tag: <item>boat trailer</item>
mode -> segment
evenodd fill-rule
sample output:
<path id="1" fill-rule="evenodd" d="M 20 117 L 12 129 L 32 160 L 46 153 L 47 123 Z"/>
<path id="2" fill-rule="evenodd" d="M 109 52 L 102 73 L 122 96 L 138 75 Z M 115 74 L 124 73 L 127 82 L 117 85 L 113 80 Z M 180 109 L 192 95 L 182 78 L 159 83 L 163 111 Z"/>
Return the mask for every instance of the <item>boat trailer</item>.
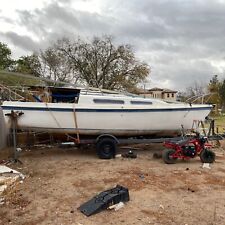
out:
<path id="1" fill-rule="evenodd" d="M 109 134 L 102 134 L 95 139 L 81 139 L 79 143 L 80 145 L 85 144 L 94 144 L 96 147 L 97 155 L 102 159 L 110 159 L 115 157 L 117 150 L 118 146 L 121 145 L 145 144 L 158 143 L 173 142 L 175 143 L 181 141 L 189 140 L 189 139 L 194 136 L 192 135 L 185 134 L 182 124 L 181 127 L 181 136 L 173 137 L 162 137 L 158 138 L 150 137 L 142 137 L 118 138 L 113 135 Z M 192 133 L 199 128 L 203 130 L 202 135 L 207 138 L 208 141 L 218 141 L 224 139 L 225 135 L 225 134 L 217 134 L 215 131 L 215 121 L 212 119 L 208 119 L 209 123 L 208 133 L 205 127 L 203 121 L 193 121 L 193 125 L 191 131 Z"/>
<path id="2" fill-rule="evenodd" d="M 87 144 L 91 145 L 95 145 L 98 157 L 102 159 L 110 159 L 115 157 L 119 145 L 147 144 L 154 143 L 162 143 L 170 141 L 176 142 L 190 138 L 185 133 L 183 128 L 181 125 L 181 136 L 171 137 L 162 137 L 158 138 L 152 137 L 140 137 L 142 136 L 134 137 L 117 137 L 111 134 L 102 134 L 96 137 L 90 138 L 80 138 L 78 135 L 78 138 L 73 138 L 72 140 L 75 146 L 87 145 Z M 14 153 L 13 160 L 18 163 L 17 139 L 16 141 L 17 131 L 17 120 L 24 112 L 17 112 L 12 111 L 8 115 L 11 121 L 11 130 L 13 145 Z M 215 131 L 215 121 L 211 119 L 207 121 L 210 122 L 207 134 L 204 125 L 202 121 L 193 121 L 193 129 L 198 126 L 202 126 L 203 131 L 203 135 L 207 137 L 210 141 L 214 140 L 218 141 L 223 139 L 225 136 L 225 134 L 217 134 Z"/>

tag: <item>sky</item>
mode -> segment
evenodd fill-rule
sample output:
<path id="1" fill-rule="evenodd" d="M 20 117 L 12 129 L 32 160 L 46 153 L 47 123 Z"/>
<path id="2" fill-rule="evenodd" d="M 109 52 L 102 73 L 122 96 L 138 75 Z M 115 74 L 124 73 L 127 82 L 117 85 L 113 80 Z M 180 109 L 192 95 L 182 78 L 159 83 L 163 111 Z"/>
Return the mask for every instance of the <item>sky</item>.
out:
<path id="1" fill-rule="evenodd" d="M 35 51 L 39 51 L 48 47 L 58 39 L 65 37 L 74 38 L 78 36 L 86 39 L 90 39 L 94 36 L 113 35 L 115 44 L 131 44 L 138 59 L 149 64 L 151 68 L 151 73 L 145 86 L 147 88 L 155 87 L 168 88 L 181 91 L 195 84 L 206 85 L 214 74 L 218 74 L 219 79 L 225 79 L 225 0 L 107 0 L 7 0 L 0 0 L 0 41 L 6 43 L 12 51 L 14 58 L 18 58 L 23 55 L 28 55 Z"/>

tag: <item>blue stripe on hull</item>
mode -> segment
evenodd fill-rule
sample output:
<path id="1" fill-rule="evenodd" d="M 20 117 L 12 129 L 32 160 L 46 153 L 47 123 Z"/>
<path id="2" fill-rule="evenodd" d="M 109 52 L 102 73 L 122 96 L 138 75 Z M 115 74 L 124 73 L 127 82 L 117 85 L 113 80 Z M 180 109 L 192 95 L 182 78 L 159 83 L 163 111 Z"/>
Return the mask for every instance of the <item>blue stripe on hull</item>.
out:
<path id="1" fill-rule="evenodd" d="M 207 110 L 211 110 L 212 107 L 198 107 L 191 108 L 191 107 L 189 108 L 169 108 L 151 109 L 91 109 L 79 108 L 75 108 L 76 112 L 158 112 L 179 111 L 196 111 Z M 39 107 L 41 108 L 33 107 L 20 107 L 6 106 L 2 106 L 2 109 L 5 110 L 32 111 L 47 111 L 66 112 L 73 112 L 73 109 L 71 108 L 51 108 Z"/>

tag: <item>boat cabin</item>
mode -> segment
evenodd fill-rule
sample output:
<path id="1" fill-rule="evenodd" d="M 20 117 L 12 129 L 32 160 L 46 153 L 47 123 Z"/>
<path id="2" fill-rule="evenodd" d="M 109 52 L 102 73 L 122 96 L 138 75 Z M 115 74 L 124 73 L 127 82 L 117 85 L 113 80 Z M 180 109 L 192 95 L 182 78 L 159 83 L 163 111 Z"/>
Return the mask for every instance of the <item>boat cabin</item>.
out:
<path id="1" fill-rule="evenodd" d="M 79 99 L 80 91 L 80 89 L 70 88 L 57 87 L 53 87 L 31 86 L 28 90 L 31 95 L 27 98 L 31 101 L 39 102 L 56 103 L 77 103 Z"/>

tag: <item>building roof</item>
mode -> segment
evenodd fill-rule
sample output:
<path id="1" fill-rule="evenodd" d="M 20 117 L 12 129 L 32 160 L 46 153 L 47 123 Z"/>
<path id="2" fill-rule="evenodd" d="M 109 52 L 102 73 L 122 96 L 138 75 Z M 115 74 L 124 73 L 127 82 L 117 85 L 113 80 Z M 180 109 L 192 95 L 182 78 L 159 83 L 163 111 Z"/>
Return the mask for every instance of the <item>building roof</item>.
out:
<path id="1" fill-rule="evenodd" d="M 163 89 L 163 93 L 176 93 L 178 92 L 170 89 Z"/>
<path id="2" fill-rule="evenodd" d="M 176 93 L 178 92 L 170 89 L 164 88 L 165 89 L 161 88 L 156 87 L 149 89 L 145 90 L 141 90 L 140 89 L 139 94 L 143 94 L 152 93 L 156 91 L 159 91 L 163 93 Z"/>
<path id="3" fill-rule="evenodd" d="M 146 90 L 149 92 L 152 91 L 163 91 L 164 89 L 156 87 Z"/>
<path id="4" fill-rule="evenodd" d="M 147 92 L 160 91 L 163 93 L 176 93 L 178 92 L 170 89 L 164 88 L 165 89 L 161 88 L 155 87 L 154 88 L 148 89 Z"/>

